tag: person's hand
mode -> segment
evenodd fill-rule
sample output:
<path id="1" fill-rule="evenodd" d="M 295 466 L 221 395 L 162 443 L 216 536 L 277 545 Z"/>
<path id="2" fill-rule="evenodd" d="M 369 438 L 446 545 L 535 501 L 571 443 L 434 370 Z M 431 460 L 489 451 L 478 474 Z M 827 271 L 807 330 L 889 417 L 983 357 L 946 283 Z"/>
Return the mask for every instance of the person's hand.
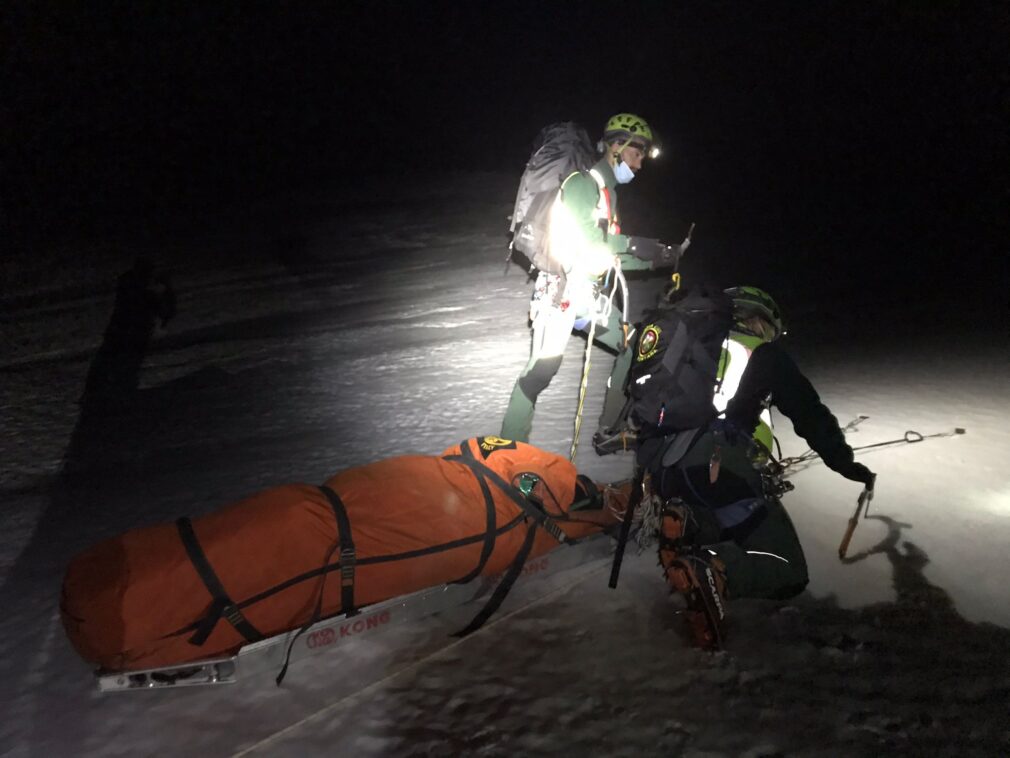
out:
<path id="1" fill-rule="evenodd" d="M 675 268 L 678 264 L 684 248 L 681 246 L 672 246 L 659 243 L 660 247 L 657 250 L 652 266 L 653 270 Z"/>
<path id="2" fill-rule="evenodd" d="M 687 236 L 680 245 L 667 245 L 660 242 L 652 267 L 654 270 L 676 268 L 680 259 L 691 244 L 691 238 Z"/>
<path id="3" fill-rule="evenodd" d="M 635 257 L 642 260 L 655 262 L 664 252 L 669 246 L 657 239 L 632 236 L 628 238 L 628 252 Z"/>
<path id="4" fill-rule="evenodd" d="M 850 480 L 862 483 L 871 491 L 874 487 L 876 475 L 864 465 L 860 463 L 852 462 L 838 472 L 844 477 Z"/>
<path id="5" fill-rule="evenodd" d="M 628 252 L 637 258 L 646 261 L 651 261 L 653 270 L 676 268 L 682 254 L 690 243 L 689 237 L 680 245 L 669 245 L 657 239 L 638 237 L 629 237 Z"/>

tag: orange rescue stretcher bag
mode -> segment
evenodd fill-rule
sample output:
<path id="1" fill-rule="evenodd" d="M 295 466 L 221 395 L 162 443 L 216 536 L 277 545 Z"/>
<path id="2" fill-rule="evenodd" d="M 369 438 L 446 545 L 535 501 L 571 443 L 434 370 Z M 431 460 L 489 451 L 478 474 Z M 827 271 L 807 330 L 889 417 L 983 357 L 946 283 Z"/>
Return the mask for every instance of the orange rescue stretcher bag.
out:
<path id="1" fill-rule="evenodd" d="M 482 437 L 469 439 L 437 456 L 406 456 L 393 458 L 340 472 L 321 486 L 291 484 L 269 489 L 209 515 L 131 531 L 98 544 L 73 559 L 65 575 L 61 601 L 62 620 L 71 643 L 84 659 L 110 672 L 167 666 L 236 653 L 243 645 L 368 605 L 437 585 L 504 573 L 506 577 L 486 608 L 463 633 L 478 627 L 493 611 L 525 561 L 614 524 L 620 516 L 602 505 L 598 490 L 567 459 L 521 442 Z"/>

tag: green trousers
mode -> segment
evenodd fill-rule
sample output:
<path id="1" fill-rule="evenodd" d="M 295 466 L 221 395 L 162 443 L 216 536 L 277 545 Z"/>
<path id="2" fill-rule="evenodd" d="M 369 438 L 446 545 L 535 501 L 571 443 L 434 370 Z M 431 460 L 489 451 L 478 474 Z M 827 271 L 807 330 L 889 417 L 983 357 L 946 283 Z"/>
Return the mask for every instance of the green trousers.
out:
<path id="1" fill-rule="evenodd" d="M 763 512 L 754 516 L 751 520 L 729 530 L 720 530 L 719 526 L 703 528 L 701 536 L 704 544 L 704 532 L 717 539 L 704 547 L 725 564 L 727 589 L 730 598 L 748 597 L 753 598 L 786 599 L 799 594 L 808 584 L 808 571 L 803 551 L 796 531 L 783 505 L 777 499 L 768 499 Z M 716 518 L 711 510 L 697 506 L 692 509 L 702 522 Z"/>
<path id="2" fill-rule="evenodd" d="M 500 437 L 528 442 L 532 427 L 536 401 L 539 395 L 550 383 L 559 370 L 564 352 L 575 327 L 576 314 L 572 308 L 562 310 L 556 307 L 549 307 L 540 311 L 533 323 L 531 354 L 513 389 L 503 421 Z M 622 314 L 618 307 L 613 307 L 606 325 L 597 325 L 594 342 L 617 354 L 610 376 L 600 421 L 600 429 L 610 428 L 615 425 L 625 404 L 624 386 L 631 364 L 632 350 L 623 348 Z M 588 334 L 589 324 L 580 330 Z"/>

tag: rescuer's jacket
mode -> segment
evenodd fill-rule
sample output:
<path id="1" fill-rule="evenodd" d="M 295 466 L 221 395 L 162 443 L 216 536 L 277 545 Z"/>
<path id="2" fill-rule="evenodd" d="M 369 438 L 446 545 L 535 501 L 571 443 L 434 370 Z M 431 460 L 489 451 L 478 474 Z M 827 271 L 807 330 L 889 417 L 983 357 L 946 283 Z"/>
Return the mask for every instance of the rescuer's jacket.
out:
<path id="1" fill-rule="evenodd" d="M 828 467 L 848 478 L 853 460 L 853 452 L 847 443 L 836 418 L 821 401 L 817 392 L 789 355 L 775 343 L 762 342 L 756 337 L 758 344 L 752 349 L 735 391 L 728 394 L 725 419 L 745 434 L 754 434 L 761 441 L 758 427 L 766 399 L 793 422 L 794 429 L 820 456 Z"/>
<path id="2" fill-rule="evenodd" d="M 637 258 L 628 252 L 629 238 L 620 231 L 616 188 L 617 181 L 612 168 L 604 157 L 587 172 L 574 172 L 565 179 L 551 212 L 550 241 L 554 255 L 565 261 L 569 280 L 595 281 L 612 267 L 616 255 L 623 270 L 645 270 L 651 267 L 651 262 Z"/>

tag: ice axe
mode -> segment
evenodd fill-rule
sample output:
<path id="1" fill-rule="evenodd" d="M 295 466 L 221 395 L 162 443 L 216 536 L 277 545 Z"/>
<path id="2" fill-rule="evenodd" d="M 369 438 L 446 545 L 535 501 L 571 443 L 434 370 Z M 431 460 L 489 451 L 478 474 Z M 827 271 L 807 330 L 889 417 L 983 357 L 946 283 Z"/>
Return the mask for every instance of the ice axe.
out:
<path id="1" fill-rule="evenodd" d="M 874 495 L 874 482 L 866 486 L 858 498 L 857 505 L 854 515 L 849 519 L 847 528 L 839 547 L 839 558 L 844 560 L 850 542 L 856 528 L 861 515 L 865 517 L 868 512 L 868 506 Z M 966 434 L 966 428 L 956 427 L 953 431 L 928 434 L 924 435 L 912 430 L 906 431 L 903 437 L 887 441 L 854 447 L 852 451 L 857 451 L 904 443 L 911 444 L 917 443 L 926 439 L 962 435 Z"/>
<path id="2" fill-rule="evenodd" d="M 846 557 L 847 550 L 853 535 L 861 516 L 865 517 L 868 512 L 868 506 L 872 499 L 874 494 L 875 476 L 874 481 L 864 487 L 857 500 L 857 506 L 855 512 L 848 522 L 847 528 L 838 549 L 839 559 L 842 560 Z"/>

